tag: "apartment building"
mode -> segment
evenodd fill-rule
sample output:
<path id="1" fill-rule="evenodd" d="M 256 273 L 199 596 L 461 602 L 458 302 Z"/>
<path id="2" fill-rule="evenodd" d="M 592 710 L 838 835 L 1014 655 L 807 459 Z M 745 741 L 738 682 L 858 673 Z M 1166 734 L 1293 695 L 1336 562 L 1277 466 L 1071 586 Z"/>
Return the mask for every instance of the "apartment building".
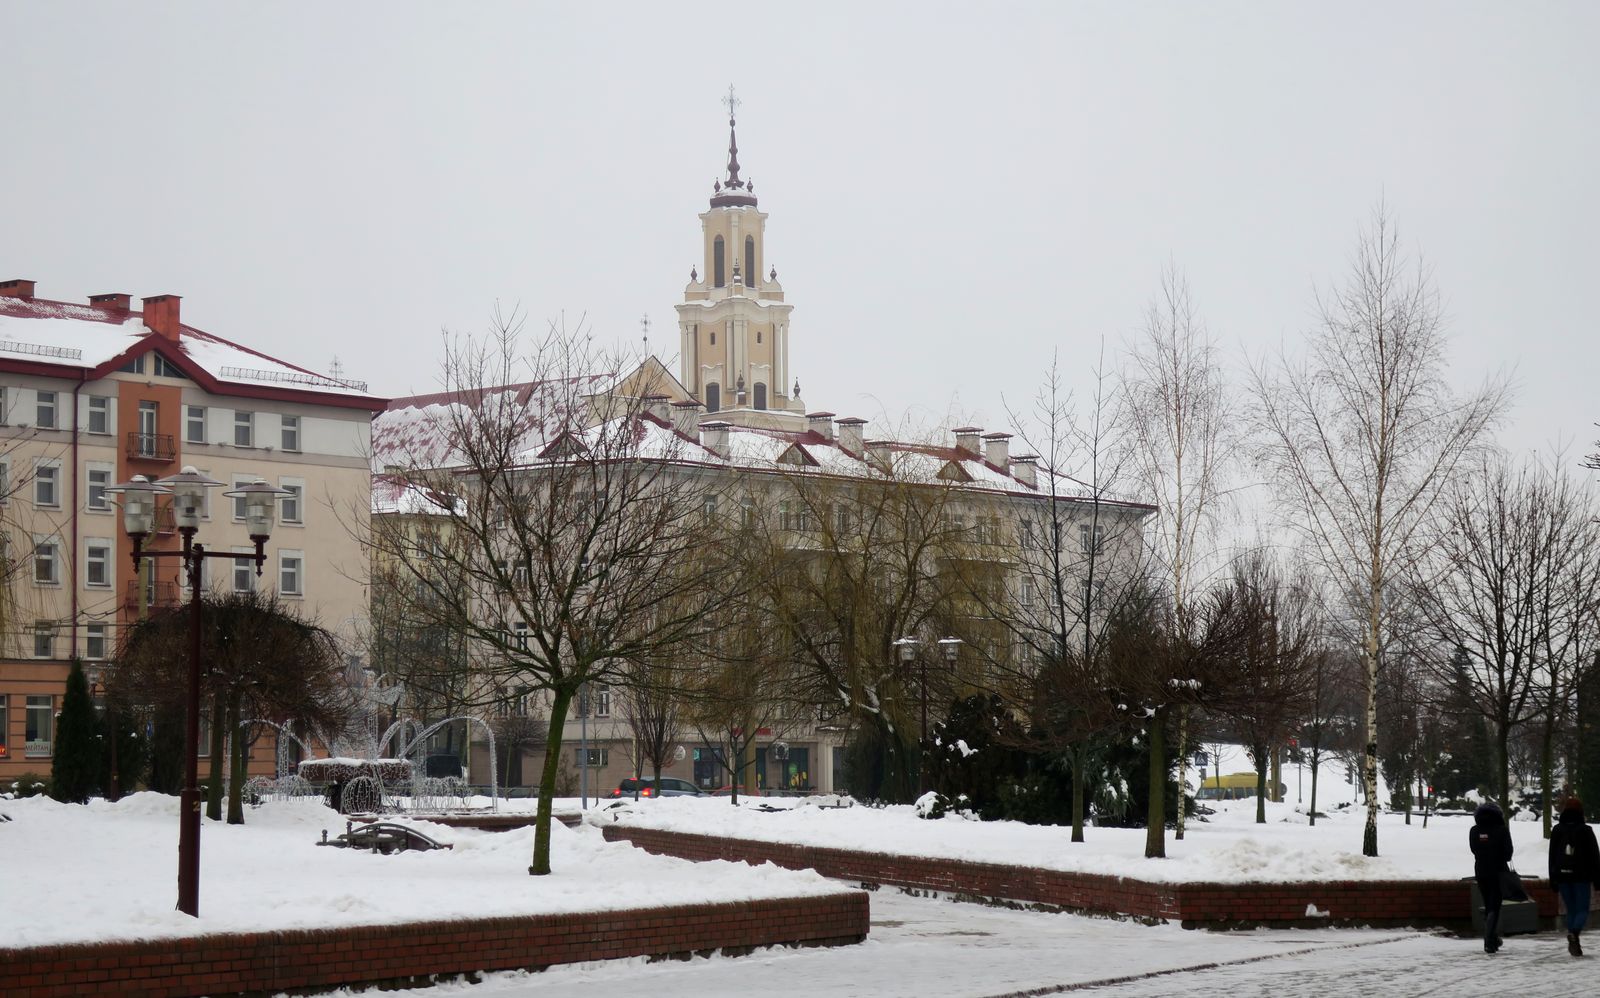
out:
<path id="1" fill-rule="evenodd" d="M 99 294 L 79 304 L 39 298 L 33 281 L 11 280 L 0 282 L 0 529 L 4 544 L 3 614 L 0 618 L 0 779 L 50 769 L 55 721 L 72 657 L 80 657 L 94 680 L 114 656 L 120 627 L 148 608 L 183 602 L 179 559 L 162 559 L 138 576 L 130 559 L 131 546 L 107 487 L 140 474 L 154 481 L 190 466 L 230 486 L 259 478 L 288 490 L 260 578 L 249 560 L 207 562 L 205 581 L 209 589 L 269 588 L 344 639 L 354 638 L 366 617 L 361 538 L 370 506 L 369 450 L 371 417 L 386 405 L 358 382 L 328 377 L 183 323 L 176 294 L 143 298 L 138 309 L 128 294 Z M 238 504 L 213 493 L 197 538 L 211 550 L 251 551 Z M 166 514 L 147 546 L 176 551 L 181 540 Z M 274 742 L 266 737 L 252 754 L 269 768 Z"/>

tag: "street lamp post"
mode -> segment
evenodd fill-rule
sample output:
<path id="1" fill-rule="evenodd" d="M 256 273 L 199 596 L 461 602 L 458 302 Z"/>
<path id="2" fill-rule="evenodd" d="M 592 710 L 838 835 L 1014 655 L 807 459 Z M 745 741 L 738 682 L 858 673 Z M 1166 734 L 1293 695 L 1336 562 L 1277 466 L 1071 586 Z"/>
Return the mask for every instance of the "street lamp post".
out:
<path id="1" fill-rule="evenodd" d="M 181 558 L 191 601 L 190 644 L 185 711 L 185 785 L 181 792 L 178 887 L 178 910 L 198 918 L 201 797 L 198 788 L 198 765 L 201 625 L 202 618 L 201 567 L 205 558 L 241 558 L 231 552 L 210 552 L 194 541 L 208 490 L 224 485 L 199 473 L 193 466 L 185 466 L 179 474 L 151 483 L 144 475 L 106 489 L 107 493 L 120 495 L 125 530 L 133 543 L 132 557 L 136 575 L 144 559 Z M 259 480 L 223 493 L 225 497 L 244 500 L 246 529 L 254 545 L 254 559 L 258 577 L 266 560 L 264 547 L 274 525 L 277 497 L 290 493 Z M 157 499 L 170 494 L 175 522 L 184 542 L 181 551 L 145 551 L 142 546 L 153 530 Z"/>
<path id="2" fill-rule="evenodd" d="M 922 673 L 921 689 L 922 711 L 921 736 L 919 743 L 918 766 L 918 779 L 919 795 L 926 792 L 925 765 L 926 721 L 926 674 L 924 665 Z M 910 636 L 904 636 L 892 642 L 898 650 L 900 661 L 903 667 L 908 667 L 915 656 L 919 640 Z"/>

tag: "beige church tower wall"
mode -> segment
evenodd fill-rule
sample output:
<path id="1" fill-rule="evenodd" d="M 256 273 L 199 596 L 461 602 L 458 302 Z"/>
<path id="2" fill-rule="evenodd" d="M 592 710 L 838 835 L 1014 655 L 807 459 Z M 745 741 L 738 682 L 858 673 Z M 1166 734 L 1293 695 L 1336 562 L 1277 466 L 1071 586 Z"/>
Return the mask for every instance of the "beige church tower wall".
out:
<path id="1" fill-rule="evenodd" d="M 792 397 L 794 377 L 788 359 L 790 311 L 774 269 L 768 260 L 765 243 L 767 215 L 758 209 L 752 182 L 740 176 L 735 117 L 729 116 L 730 137 L 725 178 L 715 181 L 708 211 L 701 214 L 702 266 L 693 270 L 678 310 L 680 330 L 680 380 L 717 418 L 735 423 L 804 430 L 803 403 Z M 729 98 L 730 112 L 738 103 Z"/>

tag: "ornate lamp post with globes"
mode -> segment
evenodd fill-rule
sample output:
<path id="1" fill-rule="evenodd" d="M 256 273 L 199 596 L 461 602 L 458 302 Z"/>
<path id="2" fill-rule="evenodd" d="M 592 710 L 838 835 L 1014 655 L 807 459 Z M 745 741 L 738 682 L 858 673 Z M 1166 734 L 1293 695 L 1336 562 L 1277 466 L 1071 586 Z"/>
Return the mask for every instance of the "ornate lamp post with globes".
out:
<path id="1" fill-rule="evenodd" d="M 198 770 L 201 624 L 201 567 L 206 557 L 234 559 L 251 556 L 206 551 L 203 545 L 194 542 L 208 490 L 224 484 L 200 474 L 193 466 L 185 466 L 179 474 L 151 483 L 144 475 L 106 489 L 107 493 L 120 495 L 125 531 L 133 542 L 132 559 L 137 573 L 142 559 L 181 558 L 191 601 L 190 652 L 185 710 L 185 783 L 181 795 L 177 910 L 198 918 L 201 799 L 198 787 Z M 254 559 L 258 577 L 266 560 L 264 547 L 274 525 L 277 498 L 290 493 L 260 479 L 221 494 L 225 497 L 244 500 L 246 528 L 254 546 Z M 158 496 L 171 495 L 174 520 L 184 542 L 180 551 L 145 551 L 142 546 L 153 530 Z"/>

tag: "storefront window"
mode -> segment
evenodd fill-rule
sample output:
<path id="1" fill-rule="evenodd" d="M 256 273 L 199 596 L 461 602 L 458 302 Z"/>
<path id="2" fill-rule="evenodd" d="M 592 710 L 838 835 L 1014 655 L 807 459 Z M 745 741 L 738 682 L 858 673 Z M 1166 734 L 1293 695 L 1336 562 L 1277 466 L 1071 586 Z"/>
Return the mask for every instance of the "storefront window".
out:
<path id="1" fill-rule="evenodd" d="M 48 758 L 52 752 L 53 716 L 53 697 L 49 695 L 28 695 L 26 699 L 25 714 L 25 756 L 31 758 Z"/>

